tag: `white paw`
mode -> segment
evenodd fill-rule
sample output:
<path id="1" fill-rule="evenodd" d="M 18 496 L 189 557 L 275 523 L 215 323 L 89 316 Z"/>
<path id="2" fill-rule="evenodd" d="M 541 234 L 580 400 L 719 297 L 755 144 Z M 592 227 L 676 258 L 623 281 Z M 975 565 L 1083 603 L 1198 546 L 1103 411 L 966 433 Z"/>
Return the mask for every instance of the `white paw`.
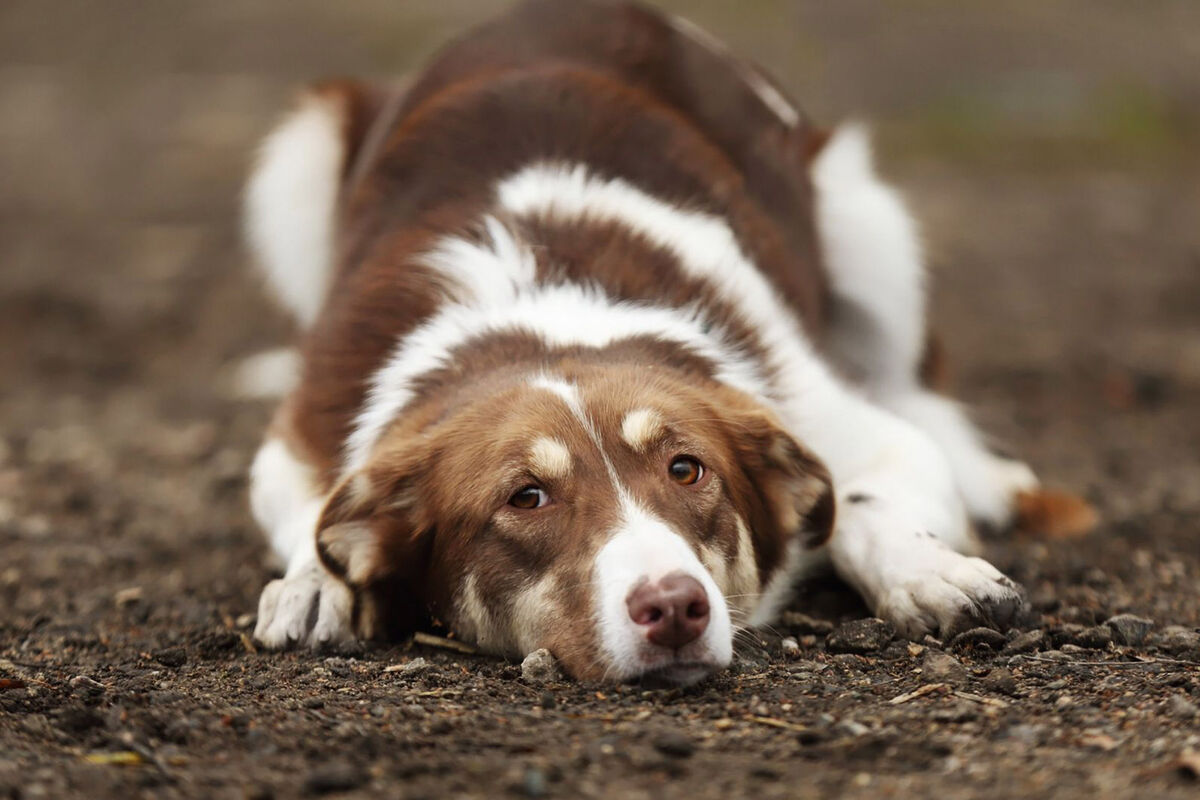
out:
<path id="1" fill-rule="evenodd" d="M 269 582 L 260 597 L 257 621 L 254 638 L 267 648 L 280 649 L 301 645 L 317 648 L 354 639 L 351 624 L 353 598 L 349 589 L 318 566 L 314 565 L 295 574 Z"/>
<path id="2" fill-rule="evenodd" d="M 1035 491 L 1040 483 L 1031 468 L 1022 461 L 998 457 L 988 454 L 981 470 L 981 476 L 974 480 L 966 475 L 960 475 L 960 486 L 964 502 L 971 517 L 994 528 L 1004 528 L 1010 524 L 1016 511 L 1016 498 L 1019 493 Z"/>
<path id="3" fill-rule="evenodd" d="M 895 625 L 900 633 L 910 639 L 919 639 L 929 632 L 944 639 L 974 627 L 990 627 L 1004 630 L 1010 626 L 1024 602 L 1020 587 L 983 559 L 961 555 L 928 540 L 911 550 L 904 566 L 897 564 L 889 585 L 879 596 L 875 613 Z"/>

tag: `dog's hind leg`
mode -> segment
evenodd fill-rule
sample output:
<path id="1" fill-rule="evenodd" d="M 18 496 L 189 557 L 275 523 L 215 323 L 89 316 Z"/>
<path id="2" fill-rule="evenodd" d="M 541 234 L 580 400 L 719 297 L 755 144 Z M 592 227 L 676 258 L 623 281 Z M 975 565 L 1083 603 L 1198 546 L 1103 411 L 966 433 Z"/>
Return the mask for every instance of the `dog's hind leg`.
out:
<path id="1" fill-rule="evenodd" d="M 921 366 L 926 347 L 925 270 L 916 225 L 897 192 L 876 176 L 866 131 L 853 125 L 837 129 L 812 164 L 818 234 L 830 278 L 833 302 L 827 353 L 838 368 L 876 403 L 917 426 L 939 445 L 950 465 L 961 497 L 971 517 L 999 528 L 1012 520 L 1018 493 L 1036 489 L 1037 479 L 1026 464 L 993 455 L 959 403 L 922 385 Z"/>

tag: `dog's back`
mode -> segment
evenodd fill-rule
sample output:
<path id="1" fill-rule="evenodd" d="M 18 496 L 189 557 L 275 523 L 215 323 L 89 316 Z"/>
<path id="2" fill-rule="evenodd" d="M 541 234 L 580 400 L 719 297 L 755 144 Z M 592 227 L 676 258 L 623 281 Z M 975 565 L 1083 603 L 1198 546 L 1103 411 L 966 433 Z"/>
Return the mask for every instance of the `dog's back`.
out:
<path id="1" fill-rule="evenodd" d="M 670 21 L 635 4 L 535 0 L 451 43 L 413 85 L 398 89 L 335 81 L 318 87 L 302 122 L 338 131 L 340 152 L 336 197 L 328 199 L 337 227 L 307 250 L 328 253 L 329 262 L 306 269 L 330 272 L 301 282 L 306 292 L 301 304 L 314 327 L 308 338 L 303 385 L 288 408 L 291 424 L 327 473 L 334 469 L 369 379 L 396 341 L 436 310 L 445 291 L 445 270 L 430 269 L 426 254 L 447 234 L 481 235 L 478 225 L 485 216 L 511 216 L 555 182 L 557 195 L 583 189 L 588 181 L 607 181 L 609 202 L 637 214 L 614 187 L 627 186 L 670 207 L 725 220 L 741 248 L 811 333 L 819 329 L 826 292 L 814 236 L 807 160 L 823 140 L 757 68 L 736 58 L 687 22 Z M 680 275 L 658 244 L 590 208 L 593 224 L 547 225 L 544 215 L 529 214 L 522 224 L 534 226 L 543 281 L 569 280 L 597 285 L 616 298 L 680 306 L 697 302 L 721 305 L 710 290 Z M 461 274 L 456 277 L 478 287 L 497 275 Z M 286 291 L 297 292 L 297 274 L 281 275 Z M 728 325 L 741 324 L 735 311 L 725 310 Z M 497 187 L 507 178 L 508 197 L 497 197 Z"/>

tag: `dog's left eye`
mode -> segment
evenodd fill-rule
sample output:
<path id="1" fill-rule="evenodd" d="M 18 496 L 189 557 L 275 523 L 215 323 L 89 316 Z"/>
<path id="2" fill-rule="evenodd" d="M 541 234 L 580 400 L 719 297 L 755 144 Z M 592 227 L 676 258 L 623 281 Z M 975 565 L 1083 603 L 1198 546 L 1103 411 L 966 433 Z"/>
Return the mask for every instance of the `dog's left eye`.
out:
<path id="1" fill-rule="evenodd" d="M 668 470 L 670 477 L 677 483 L 684 485 L 693 485 L 704 475 L 704 468 L 699 461 L 689 456 L 678 456 L 670 464 Z"/>
<path id="2" fill-rule="evenodd" d="M 509 499 L 508 504 L 516 508 L 526 510 L 538 508 L 547 505 L 550 499 L 547 493 L 543 490 L 535 486 L 527 486 L 513 494 Z"/>

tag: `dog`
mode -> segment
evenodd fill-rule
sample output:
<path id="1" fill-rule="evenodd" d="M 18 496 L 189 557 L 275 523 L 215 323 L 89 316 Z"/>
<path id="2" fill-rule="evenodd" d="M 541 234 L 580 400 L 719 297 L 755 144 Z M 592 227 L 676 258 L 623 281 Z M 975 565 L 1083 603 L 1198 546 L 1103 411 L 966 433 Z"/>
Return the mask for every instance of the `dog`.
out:
<path id="1" fill-rule="evenodd" d="M 262 591 L 254 637 L 268 649 L 402 636 L 434 621 L 485 652 L 517 658 L 544 647 L 578 680 L 693 683 L 728 666 L 736 631 L 769 622 L 788 603 L 797 575 L 829 566 L 904 637 L 943 636 L 977 625 L 1007 627 L 1023 604 L 1021 588 L 982 558 L 971 521 L 1002 529 L 1038 480 L 1024 463 L 993 454 L 959 405 L 930 385 L 936 354 L 927 326 L 923 258 L 916 227 L 900 196 L 875 174 L 867 133 L 852 124 L 828 132 L 813 125 L 770 77 L 692 24 L 633 3 L 531 1 L 451 42 L 416 79 L 394 86 L 343 80 L 314 85 L 266 140 L 246 191 L 247 238 L 271 288 L 302 329 L 300 367 L 251 467 L 251 509 L 286 571 Z"/>

